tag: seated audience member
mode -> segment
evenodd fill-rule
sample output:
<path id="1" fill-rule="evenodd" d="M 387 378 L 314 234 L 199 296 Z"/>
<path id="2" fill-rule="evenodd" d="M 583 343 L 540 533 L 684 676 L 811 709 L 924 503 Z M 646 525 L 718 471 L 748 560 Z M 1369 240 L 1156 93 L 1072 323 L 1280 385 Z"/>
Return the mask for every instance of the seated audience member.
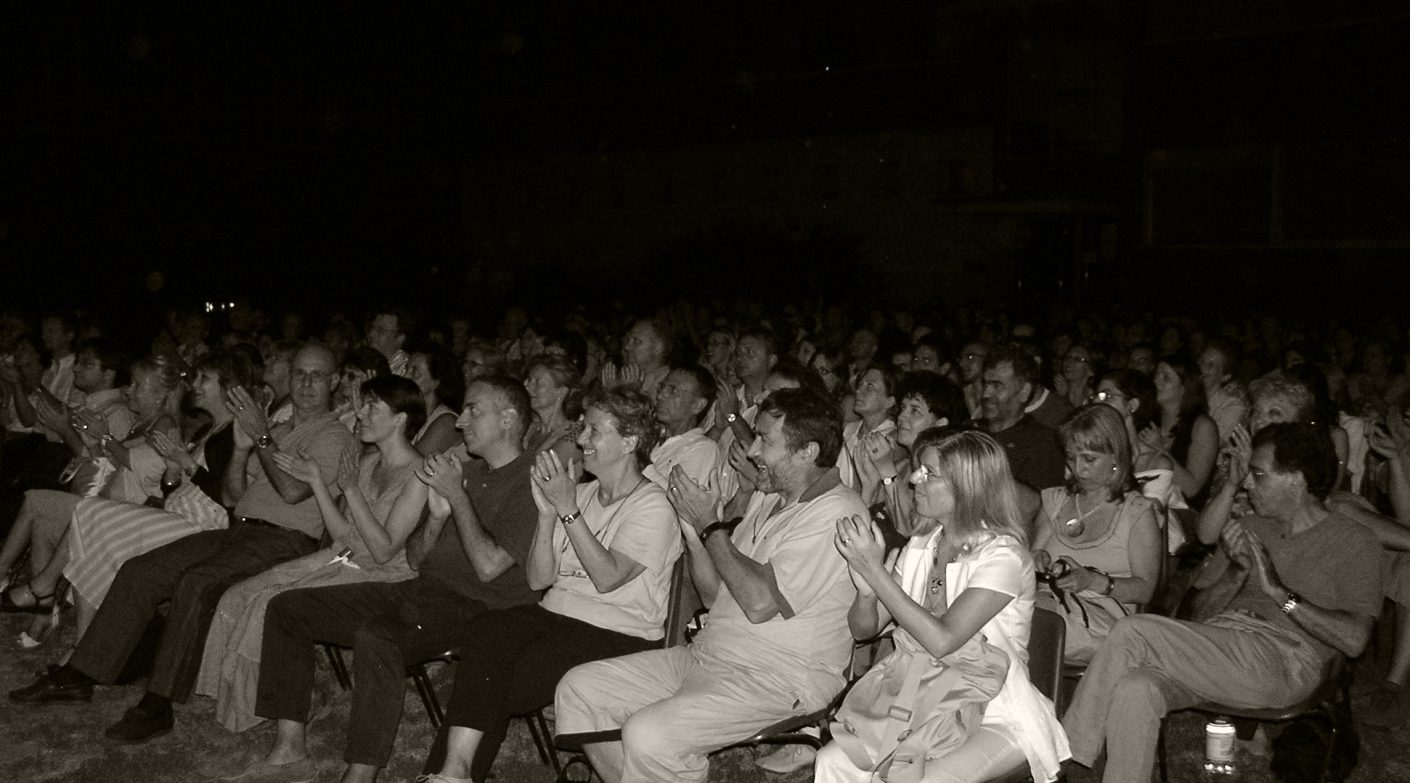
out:
<path id="1" fill-rule="evenodd" d="M 109 431 L 109 418 L 96 411 L 80 408 L 71 415 L 79 431 L 98 441 L 88 444 L 88 457 L 98 461 L 96 483 L 102 485 L 90 493 L 80 477 L 79 493 L 36 489 L 27 491 L 15 524 L 0 554 L 0 566 L 6 574 L 28 546 L 31 580 L 4 593 L 4 610 L 48 613 L 55 603 L 55 589 L 70 555 L 64 541 L 77 508 L 87 494 L 121 502 L 142 503 L 153 497 L 159 497 L 163 463 L 146 438 L 160 432 L 175 438 L 182 383 L 174 368 L 144 359 L 133 363 L 125 395 L 132 422 L 120 440 Z M 100 371 L 86 362 L 77 375 L 80 388 L 89 388 Z M 76 439 L 76 435 L 65 432 L 65 440 Z"/>
<path id="2" fill-rule="evenodd" d="M 845 380 L 849 389 L 855 389 L 864 371 L 872 367 L 876 363 L 879 347 L 879 340 L 875 331 L 865 327 L 853 331 L 847 345 L 847 362 Z"/>
<path id="3" fill-rule="evenodd" d="M 726 326 L 718 325 L 710 329 L 699 363 L 705 367 L 721 382 L 732 384 L 736 381 L 733 377 L 733 356 L 736 340 L 734 332 Z"/>
<path id="4" fill-rule="evenodd" d="M 1035 490 L 1059 485 L 1063 478 L 1063 460 L 1055 430 L 1040 424 L 1023 411 L 1036 383 L 1037 366 L 1030 354 L 1014 345 L 1000 345 L 991 350 L 984 361 L 981 429 L 992 435 L 1005 449 L 1015 479 Z"/>
<path id="5" fill-rule="evenodd" d="M 1073 408 L 1086 404 L 1094 393 L 1097 373 L 1092 352 L 1088 345 L 1077 344 L 1070 347 L 1060 359 L 1060 364 L 1054 373 L 1053 381 L 1054 391 Z"/>
<path id="6" fill-rule="evenodd" d="M 1054 429 L 1077 407 L 1064 395 L 1043 385 L 1040 380 L 1036 380 L 1029 400 L 1024 407 L 1024 412 L 1041 425 Z M 1042 361 L 1032 344 L 1014 343 L 1032 356 L 1037 363 Z M 1041 377 L 1041 365 L 1039 371 L 1037 377 Z M 1085 347 L 1077 350 L 1086 351 Z"/>
<path id="7" fill-rule="evenodd" d="M 1221 443 L 1244 421 L 1247 409 L 1247 402 L 1244 388 L 1234 375 L 1239 365 L 1241 355 L 1233 343 L 1221 337 L 1216 337 L 1207 341 L 1198 359 L 1198 366 L 1206 404 L 1206 412 L 1216 425 Z"/>
<path id="8" fill-rule="evenodd" d="M 365 344 L 383 356 L 388 365 L 390 373 L 403 376 L 408 372 L 409 356 L 402 348 L 409 331 L 406 314 L 396 308 L 384 307 L 374 311 L 368 320 L 365 329 Z"/>
<path id="9" fill-rule="evenodd" d="M 368 346 L 357 346 L 350 349 L 345 356 L 340 382 L 336 388 L 333 396 L 334 412 L 337 419 L 351 432 L 356 423 L 356 415 L 361 403 L 357 398 L 362 384 L 371 378 L 384 376 L 392 374 L 384 355 Z"/>
<path id="10" fill-rule="evenodd" d="M 1078 408 L 1058 429 L 1067 459 L 1068 484 L 1043 490 L 1033 544 L 1039 573 L 1046 576 L 1045 604 L 1064 617 L 1067 627 L 1065 660 L 1070 663 L 1086 663 L 1117 620 L 1152 600 L 1156 589 L 1164 550 L 1155 503 L 1136 490 L 1128 433 L 1122 418 L 1110 405 L 1094 404 Z"/>
<path id="11" fill-rule="evenodd" d="M 275 455 L 275 463 L 287 474 L 311 486 L 332 545 L 304 557 L 282 563 L 230 587 L 221 598 L 207 636 L 195 691 L 217 699 L 216 718 L 228 729 L 241 732 L 261 722 L 254 712 L 265 614 L 269 599 L 286 590 L 368 582 L 395 582 L 413 577 L 404 549 L 406 539 L 420 521 L 428 490 L 413 474 L 424 462 L 409 436 L 421 428 L 426 414 L 421 390 L 411 379 L 387 374 L 362 383 L 356 433 L 361 443 L 374 446 L 354 470 L 339 470 L 341 498 L 334 498 L 318 462 L 285 453 Z"/>
<path id="12" fill-rule="evenodd" d="M 900 401 L 896 418 L 895 443 L 885 434 L 868 435 L 864 439 L 864 446 L 857 464 L 863 501 L 874 508 L 876 503 L 882 503 L 892 524 L 880 526 L 892 548 L 904 542 L 894 527 L 911 516 L 911 494 L 900 479 L 910 472 L 907 468 L 914 455 L 913 444 L 920 433 L 933 427 L 952 426 L 966 417 L 960 389 L 945 377 L 932 372 L 922 371 L 907 374 L 897 382 L 896 396 Z"/>
<path id="13" fill-rule="evenodd" d="M 497 348 L 485 340 L 478 338 L 472 338 L 467 346 L 462 367 L 464 382 L 467 392 L 471 383 L 478 378 L 489 375 L 500 375 L 504 373 L 506 368 L 506 361 L 503 353 Z"/>
<path id="14" fill-rule="evenodd" d="M 315 776 L 306 741 L 318 641 L 353 647 L 353 696 L 346 741 L 344 782 L 371 781 L 388 760 L 400 720 L 408 664 L 419 662 L 461 643 L 467 621 L 482 611 L 535 602 L 538 597 L 528 584 L 524 571 L 535 530 L 536 510 L 530 491 L 529 471 L 534 455 L 523 450 L 522 439 L 530 417 L 528 397 L 521 383 L 507 376 L 484 376 L 471 383 L 459 424 L 470 460 L 461 461 L 455 450 L 428 458 L 417 477 L 430 488 L 431 519 L 407 540 L 408 559 L 420 563 L 416 578 L 395 583 L 370 583 L 292 590 L 272 598 L 266 611 L 255 714 L 278 721 L 273 745 L 268 754 L 227 779 L 307 780 Z M 411 550 L 419 538 L 435 544 L 423 557 Z"/>
<path id="15" fill-rule="evenodd" d="M 753 428 L 759 401 L 764 396 L 764 387 L 773 369 L 779 361 L 780 354 L 773 332 L 760 326 L 743 331 L 737 340 L 734 358 L 735 373 L 741 383 L 736 389 L 720 384 L 715 398 L 713 427 L 707 434 L 719 443 L 719 461 L 717 465 L 721 480 L 721 487 L 733 488 L 736 470 L 729 464 L 733 444 L 737 442 L 747 449 L 754 439 Z"/>
<path id="16" fill-rule="evenodd" d="M 742 739 L 778 720 L 823 708 L 840 689 L 852 647 L 844 626 L 854 590 L 833 542 L 836 520 L 867 513 L 854 491 L 839 483 L 835 468 L 842 428 L 833 403 L 805 390 L 784 389 L 762 401 L 750 457 L 758 466 L 758 491 L 742 487 L 725 513 L 744 513 L 731 530 L 717 512 L 718 491 L 698 485 L 677 467 L 668 492 L 681 519 L 695 587 L 710 610 L 710 621 L 690 646 L 645 652 L 575 667 L 559 682 L 556 698 L 557 731 L 562 735 L 622 729 L 622 741 L 587 744 L 587 754 L 604 781 L 704 781 L 710 752 Z"/>
<path id="17" fill-rule="evenodd" d="M 422 392 L 425 411 L 424 422 L 414 434 L 410 442 L 424 457 L 438 454 L 457 444 L 460 439 L 455 423 L 464 395 L 462 376 L 452 356 L 443 348 L 429 346 L 409 354 L 406 376 L 415 382 Z"/>
<path id="18" fill-rule="evenodd" d="M 237 386 L 252 388 L 259 381 L 253 367 L 243 355 L 222 347 L 207 352 L 194 364 L 195 375 L 190 394 L 191 404 L 209 417 L 211 424 L 195 437 L 187 449 L 168 432 L 154 431 L 147 442 L 162 459 L 161 488 L 164 508 L 154 508 L 138 499 L 134 501 L 86 497 L 76 505 L 67 534 L 67 562 L 62 572 L 74 590 L 77 639 L 81 639 L 107 594 L 121 566 L 130 559 L 192 533 L 229 526 L 229 512 L 223 501 L 222 483 L 234 451 L 233 417 L 226 403 L 227 391 Z"/>
<path id="19" fill-rule="evenodd" d="M 576 367 L 564 356 L 542 355 L 531 361 L 526 370 L 524 385 L 528 393 L 533 418 L 524 437 L 524 449 L 534 453 L 553 449 L 565 465 L 572 460 L 581 461 L 581 452 L 576 442 L 582 426 L 578 419 L 582 412 L 580 374 Z"/>
<path id="20" fill-rule="evenodd" d="M 843 358 L 839 349 L 823 346 L 816 351 L 806 366 L 817 374 L 829 394 L 841 399 L 842 395 L 847 392 L 847 388 L 842 382 L 842 374 Z"/>
<path id="21" fill-rule="evenodd" d="M 854 638 L 871 639 L 894 622 L 896 650 L 875 665 L 849 692 L 838 714 L 833 741 L 818 754 L 815 779 L 821 783 L 860 783 L 876 779 L 879 765 L 888 761 L 887 774 L 920 780 L 983 781 L 1026 763 L 1033 780 L 1053 781 L 1068 750 L 1050 701 L 1033 686 L 1027 676 L 1027 648 L 1034 604 L 1033 563 L 1028 555 L 1025 527 L 1002 449 L 987 434 L 938 430 L 924 432 L 915 442 L 915 516 L 900 523 L 909 540 L 892 568 L 886 567 L 880 530 L 860 516 L 837 521 L 836 541 L 858 591 L 847 619 Z M 935 718 L 927 709 L 940 701 L 967 719 L 942 738 L 951 749 L 940 756 L 929 732 L 896 731 L 924 724 Z M 963 683 L 923 674 L 943 667 L 962 670 Z M 909 722 L 895 723 L 894 708 L 917 708 Z M 924 683 L 911 692 L 904 682 L 919 669 Z"/>
<path id="22" fill-rule="evenodd" d="M 1140 373 L 1149 378 L 1153 377 L 1156 367 L 1156 358 L 1155 347 L 1150 342 L 1143 341 L 1134 343 L 1128 350 L 1126 368 Z"/>
<path id="23" fill-rule="evenodd" d="M 271 350 L 264 354 L 263 381 L 270 391 L 269 403 L 266 407 L 270 423 L 280 423 L 287 420 L 292 414 L 293 406 L 290 396 L 291 392 L 290 381 L 292 361 L 303 344 L 284 340 L 279 340 L 272 344 Z"/>
<path id="24" fill-rule="evenodd" d="M 1157 503 L 1156 513 L 1165 530 L 1166 550 L 1173 555 L 1186 543 L 1187 537 L 1181 512 L 1189 513 L 1189 507 L 1175 480 L 1174 461 L 1163 449 L 1154 420 L 1157 407 L 1155 385 L 1149 376 L 1128 368 L 1106 372 L 1098 385 L 1095 400 L 1111 407 L 1121 415 L 1130 445 L 1132 467 L 1136 483 L 1141 493 Z"/>
<path id="25" fill-rule="evenodd" d="M 868 437 L 881 436 L 894 445 L 897 374 L 893 368 L 877 366 L 864 370 L 860 375 L 856 384 L 853 408 L 860 418 L 844 426 L 843 433 L 843 446 L 838 459 L 839 475 L 844 484 L 858 490 L 862 489 L 857 467 L 858 461 L 865 458 L 863 452 L 867 451 L 863 441 Z"/>
<path id="26" fill-rule="evenodd" d="M 230 394 L 236 421 L 235 452 L 226 475 L 226 493 L 239 498 L 230 528 L 192 534 L 126 562 L 121 568 L 106 598 L 68 663 L 44 676 L 30 686 L 10 693 L 11 700 L 33 704 L 90 700 L 93 682 L 111 683 L 119 676 L 161 602 L 172 601 L 145 696 L 104 734 L 123 742 L 142 742 L 170 730 L 173 724 L 172 702 L 189 698 L 206 632 L 220 596 L 228 586 L 277 564 L 313 552 L 324 529 L 312 488 L 279 469 L 274 459 L 278 453 L 303 453 L 319 462 L 326 476 L 337 478 L 341 465 L 350 464 L 356 452 L 354 439 L 331 415 L 331 391 L 338 381 L 331 353 L 322 347 L 307 347 L 296 356 L 293 373 L 295 412 L 289 423 L 268 429 L 264 411 L 246 391 L 236 388 Z M 250 452 L 257 454 L 252 481 L 246 483 Z"/>
<path id="27" fill-rule="evenodd" d="M 1248 474 L 1231 477 L 1248 487 L 1256 515 L 1228 523 L 1221 537 L 1221 550 L 1200 575 L 1196 615 L 1205 621 L 1185 622 L 1152 615 L 1135 615 L 1120 619 L 1082 677 L 1064 721 L 1076 762 L 1092 767 L 1105 744 L 1107 757 L 1102 780 L 1121 783 L 1150 779 L 1160 722 L 1167 713 L 1207 700 L 1248 708 L 1276 708 L 1302 701 L 1322 680 L 1334 655 L 1359 656 L 1382 601 L 1377 571 L 1364 566 L 1379 559 L 1379 545 L 1366 529 L 1343 516 L 1328 511 L 1322 503 L 1335 474 L 1335 455 L 1325 429 L 1301 424 L 1273 424 L 1254 436 Z"/>
<path id="28" fill-rule="evenodd" d="M 1203 390 L 1197 368 L 1182 356 L 1171 354 L 1162 358 L 1156 367 L 1154 378 L 1158 411 L 1154 421 L 1159 433 L 1158 442 L 1172 461 L 1174 483 L 1190 503 L 1201 506 L 1220 447 L 1218 429 L 1214 422 L 1202 409 Z"/>
<path id="29" fill-rule="evenodd" d="M 984 416 L 981 403 L 984 385 L 983 372 L 989 349 L 987 345 L 978 341 L 965 344 L 959 354 L 955 364 L 957 368 L 956 380 L 961 386 L 970 420 L 979 422 Z"/>
<path id="30" fill-rule="evenodd" d="M 926 334 L 917 338 L 914 343 L 910 371 L 914 373 L 933 373 L 948 377 L 951 367 L 946 357 L 950 355 L 938 337 L 932 334 Z"/>
<path id="31" fill-rule="evenodd" d="M 548 590 L 541 603 L 482 613 L 466 629 L 453 693 L 446 714 L 446 757 L 427 781 L 485 781 L 512 717 L 551 703 L 555 685 L 565 672 L 581 663 L 639 652 L 659 646 L 669 605 L 672 568 L 681 553 L 680 530 L 665 490 L 642 475 L 657 429 L 646 395 L 627 388 L 591 393 L 585 402 L 583 446 L 586 471 L 597 478 L 579 486 L 568 466 L 550 452 L 541 453 L 531 474 L 538 511 L 538 527 L 527 570 L 531 587 Z M 679 368 L 667 375 L 656 404 L 660 405 L 680 372 Z"/>
<path id="32" fill-rule="evenodd" d="M 65 489 L 80 495 L 95 493 L 101 486 L 97 458 L 102 457 L 99 439 L 78 427 L 83 422 L 38 384 L 40 364 L 38 354 L 23 336 L 16 338 L 17 359 L 14 366 L 0 363 L 0 386 L 6 390 L 16 429 L 11 430 L 19 439 L 6 441 L 0 455 L 0 532 L 8 531 L 17 519 L 27 489 Z M 75 359 L 75 389 L 85 397 L 82 407 L 107 421 L 107 432 L 117 438 L 125 438 L 133 423 L 133 415 L 123 391 L 128 384 L 129 358 L 112 343 L 101 338 L 83 343 Z M 0 592 L 9 587 L 6 579 L 23 551 L 21 544 L 28 540 L 29 533 L 12 533 L 0 557 Z M 61 453 L 69 463 L 44 458 L 37 452 L 51 445 L 39 431 L 47 429 L 59 435 Z"/>
<path id="33" fill-rule="evenodd" d="M 1394 517 L 1381 516 L 1364 498 L 1344 492 L 1334 493 L 1326 505 L 1334 511 L 1345 514 L 1370 529 L 1382 547 L 1380 579 L 1385 597 L 1395 603 L 1394 648 L 1384 681 L 1374 694 L 1368 708 L 1358 711 L 1357 717 L 1369 725 L 1393 728 L 1402 725 L 1410 715 L 1410 631 L 1410 483 L 1410 426 L 1403 417 L 1397 417 L 1372 431 L 1369 438 L 1369 447 L 1387 461 L 1387 484 Z"/>
<path id="34" fill-rule="evenodd" d="M 671 338 L 669 330 L 657 321 L 649 319 L 636 322 L 622 340 L 622 366 L 609 365 L 603 369 L 603 383 L 608 389 L 622 384 L 640 390 L 654 402 L 656 393 L 670 368 Z"/>
<path id="35" fill-rule="evenodd" d="M 661 384 L 654 408 L 654 418 L 659 428 L 660 439 L 650 453 L 650 460 L 643 470 L 644 475 L 664 489 L 669 485 L 668 478 L 675 466 L 680 465 L 691 478 L 702 484 L 708 483 L 712 471 L 719 460 L 719 445 L 704 434 L 700 426 L 703 418 L 713 405 L 717 388 L 713 377 L 707 369 L 698 365 L 674 367 Z"/>
<path id="36" fill-rule="evenodd" d="M 1383 341 L 1371 340 L 1363 346 L 1360 356 L 1360 370 L 1349 375 L 1346 382 L 1346 388 L 1349 401 L 1349 410 L 1358 415 L 1376 414 L 1386 417 L 1403 408 L 1410 389 L 1410 378 L 1392 368 L 1393 356 Z"/>
<path id="37" fill-rule="evenodd" d="M 72 393 L 74 389 L 74 365 L 76 357 L 74 347 L 77 336 L 77 327 L 71 316 L 54 313 L 42 317 L 40 324 L 40 339 L 49 361 L 42 375 L 42 385 L 57 399 L 66 404 L 72 402 Z"/>

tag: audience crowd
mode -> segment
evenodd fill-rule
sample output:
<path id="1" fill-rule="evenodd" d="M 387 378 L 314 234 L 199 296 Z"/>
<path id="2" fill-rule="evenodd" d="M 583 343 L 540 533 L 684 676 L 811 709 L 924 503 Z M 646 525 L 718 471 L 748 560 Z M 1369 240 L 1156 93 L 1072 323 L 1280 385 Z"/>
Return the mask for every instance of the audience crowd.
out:
<path id="1" fill-rule="evenodd" d="M 458 650 L 453 693 L 421 781 L 487 780 L 512 717 L 552 706 L 557 736 L 578 743 L 603 781 L 705 781 L 711 754 L 784 719 L 833 710 L 827 746 L 786 745 L 756 761 L 774 773 L 816 765 L 816 780 L 980 781 L 1015 768 L 1051 782 L 1065 762 L 1104 767 L 1104 781 L 1148 780 L 1164 715 L 1210 699 L 1248 709 L 1295 704 L 1365 646 L 1386 598 L 1396 614 L 1393 660 L 1363 722 L 1396 727 L 1410 717 L 1410 387 L 1410 336 L 1388 319 L 1357 324 L 1239 315 L 1215 324 L 1160 314 L 1047 314 L 1026 320 L 968 310 L 917 313 L 738 301 L 557 315 L 509 305 L 494 328 L 382 306 L 355 318 L 288 311 L 276 320 L 242 302 L 227 311 L 166 312 L 160 333 L 126 345 L 88 314 L 0 312 L 0 609 L 31 616 L 15 648 L 54 647 L 47 673 L 8 692 L 17 705 L 82 704 L 128 669 L 150 623 L 165 617 L 143 696 L 105 736 L 137 744 L 178 728 L 173 704 L 208 696 L 231 732 L 275 720 L 273 746 L 213 779 L 294 783 L 315 778 L 306 739 L 319 645 L 352 651 L 352 693 L 343 781 L 374 781 L 393 750 L 409 666 Z M 1065 714 L 1027 678 L 1035 611 L 1055 613 L 1066 629 L 1065 663 L 1080 676 Z M 666 621 L 699 606 L 688 642 Z M 71 608 L 74 645 L 52 642 Z"/>

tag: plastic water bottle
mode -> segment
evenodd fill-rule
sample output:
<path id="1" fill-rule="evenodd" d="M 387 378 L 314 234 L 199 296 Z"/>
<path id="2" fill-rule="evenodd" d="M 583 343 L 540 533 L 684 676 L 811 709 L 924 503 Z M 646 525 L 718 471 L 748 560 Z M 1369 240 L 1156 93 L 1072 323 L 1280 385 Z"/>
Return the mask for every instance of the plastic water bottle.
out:
<path id="1" fill-rule="evenodd" d="M 1205 729 L 1206 749 L 1204 765 L 1205 777 L 1213 779 L 1228 779 L 1233 777 L 1236 771 L 1235 762 L 1236 736 L 1234 727 L 1225 717 L 1217 717 L 1207 723 Z"/>

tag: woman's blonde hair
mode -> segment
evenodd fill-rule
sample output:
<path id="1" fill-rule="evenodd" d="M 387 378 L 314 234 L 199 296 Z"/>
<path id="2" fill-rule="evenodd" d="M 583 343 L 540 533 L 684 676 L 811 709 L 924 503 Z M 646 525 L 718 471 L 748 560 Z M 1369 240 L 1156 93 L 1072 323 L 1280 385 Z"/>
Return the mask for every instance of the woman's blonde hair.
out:
<path id="1" fill-rule="evenodd" d="M 162 356 L 150 356 L 134 361 L 130 367 L 130 375 L 134 383 L 138 373 L 151 374 L 157 379 L 160 392 L 165 396 L 161 411 L 175 421 L 180 421 L 181 403 L 187 388 L 185 380 L 177 366 Z"/>
<path id="2" fill-rule="evenodd" d="M 1006 453 L 1000 444 L 987 434 L 977 431 L 964 431 L 947 435 L 937 441 L 919 439 L 913 457 L 914 465 L 919 468 L 924 452 L 932 450 L 936 453 L 939 465 L 939 474 L 952 488 L 954 499 L 954 518 L 946 523 L 945 534 L 953 542 L 965 549 L 977 544 L 989 533 L 1011 535 L 1026 548 L 1029 536 L 1018 502 L 1014 481 Z"/>
<path id="3" fill-rule="evenodd" d="M 1102 403 L 1092 403 L 1075 409 L 1058 427 L 1058 433 L 1065 451 L 1086 450 L 1111 456 L 1114 460 L 1116 469 L 1104 483 L 1111 501 L 1119 499 L 1134 485 L 1133 460 L 1132 449 L 1124 419 L 1113 407 Z M 1076 492 L 1075 477 L 1068 476 L 1067 487 L 1069 492 Z"/>

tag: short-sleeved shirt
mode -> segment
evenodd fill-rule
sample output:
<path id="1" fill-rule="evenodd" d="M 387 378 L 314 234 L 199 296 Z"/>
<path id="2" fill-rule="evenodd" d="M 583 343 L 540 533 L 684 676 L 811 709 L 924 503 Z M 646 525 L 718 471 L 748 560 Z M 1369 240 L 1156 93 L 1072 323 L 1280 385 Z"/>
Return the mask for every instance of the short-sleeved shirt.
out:
<path id="1" fill-rule="evenodd" d="M 1324 609 L 1346 611 L 1373 618 L 1381 612 L 1382 588 L 1380 581 L 1381 546 L 1367 528 L 1341 514 L 1331 513 L 1316 525 L 1295 535 L 1284 536 L 1285 526 L 1277 522 L 1256 516 L 1246 516 L 1239 521 L 1262 542 L 1269 554 L 1279 581 L 1306 601 Z M 1250 574 L 1243 587 L 1226 608 L 1225 612 L 1243 610 L 1261 617 L 1303 637 L 1326 659 L 1334 654 L 1334 650 L 1308 633 L 1281 611 L 1280 603 L 1265 593 L 1256 574 Z M 1227 557 L 1221 548 L 1216 556 L 1227 563 Z"/>
<path id="2" fill-rule="evenodd" d="M 280 452 L 287 454 L 301 454 L 317 463 L 330 491 L 335 497 L 340 495 L 340 471 L 356 466 L 359 447 L 358 442 L 346 428 L 342 427 L 332 413 L 324 413 L 294 427 L 292 420 L 274 426 L 268 431 Z M 236 516 L 262 519 L 277 525 L 296 530 L 314 539 L 322 538 L 324 530 L 323 518 L 316 499 L 313 495 L 295 504 L 289 504 L 280 495 L 267 476 L 257 455 L 251 452 L 246 468 L 252 474 L 245 491 L 237 503 L 234 512 Z"/>
<path id="3" fill-rule="evenodd" d="M 617 632 L 651 640 L 663 639 L 663 627 L 669 607 L 671 570 L 683 550 L 675 511 L 660 486 L 645 479 L 628 495 L 604 507 L 601 503 L 598 480 L 577 487 L 577 504 L 583 515 L 580 521 L 606 547 L 646 567 L 644 572 L 615 590 L 600 594 L 586 573 L 563 525 L 555 526 L 552 540 L 558 575 L 541 602 L 544 609 Z"/>
<path id="4" fill-rule="evenodd" d="M 704 434 L 702 428 L 694 428 L 684 433 L 668 438 L 654 448 L 651 454 L 651 463 L 643 471 L 643 475 L 664 489 L 668 486 L 670 473 L 676 465 L 680 465 L 686 474 L 698 483 L 704 485 L 719 459 L 719 445 Z"/>
<path id="5" fill-rule="evenodd" d="M 1056 430 L 1042 425 L 1029 415 L 1024 415 L 1016 424 L 1002 431 L 990 433 L 1004 448 L 1009 461 L 1014 478 L 1037 490 L 1060 485 L 1064 480 L 1065 458 L 1060 447 Z"/>
<path id="6" fill-rule="evenodd" d="M 834 541 L 837 519 L 855 514 L 866 518 L 867 511 L 857 492 L 840 482 L 835 469 L 830 469 L 793 504 L 780 509 L 781 496 L 755 492 L 742 521 L 730 537 L 742 554 L 772 569 L 783 611 L 761 624 L 751 622 L 723 582 L 711 607 L 709 622 L 693 642 L 699 655 L 757 675 L 775 678 L 825 701 L 843 685 L 842 673 L 853 650 L 846 617 L 856 592 Z"/>
<path id="7" fill-rule="evenodd" d="M 482 581 L 467 557 L 455 521 L 447 520 L 440 536 L 419 567 L 420 577 L 433 580 L 456 593 L 495 609 L 535 602 L 540 595 L 529 586 L 523 566 L 527 562 L 536 529 L 537 511 L 531 494 L 529 473 L 535 455 L 526 451 L 514 460 L 498 468 L 492 468 L 484 460 L 473 459 L 463 464 L 464 485 L 480 524 L 497 545 L 513 559 L 514 564 L 489 582 Z"/>

